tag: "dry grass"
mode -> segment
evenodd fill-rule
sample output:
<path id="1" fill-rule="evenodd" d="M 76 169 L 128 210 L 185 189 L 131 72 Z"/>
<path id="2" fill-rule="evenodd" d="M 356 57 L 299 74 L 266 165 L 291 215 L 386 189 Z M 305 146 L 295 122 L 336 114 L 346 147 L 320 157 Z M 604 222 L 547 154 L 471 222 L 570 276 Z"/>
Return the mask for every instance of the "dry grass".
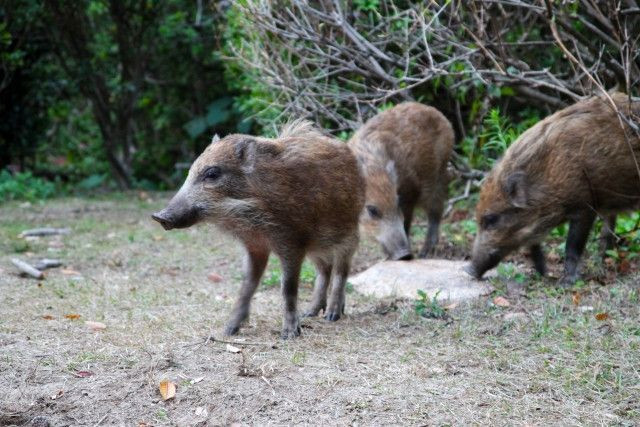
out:
<path id="1" fill-rule="evenodd" d="M 66 199 L 25 207 L 13 203 L 0 208 L 0 383 L 4 386 L 0 403 L 0 424 L 28 425 L 35 416 L 43 416 L 53 425 L 219 425 L 237 422 L 245 424 L 449 424 L 560 425 L 597 424 L 637 425 L 640 421 L 640 314 L 638 278 L 627 277 L 604 286 L 589 283 L 581 289 L 581 300 L 575 305 L 571 293 L 556 289 L 553 284 L 531 281 L 515 287 L 506 278 L 495 285 L 512 303 L 508 308 L 495 307 L 488 299 L 454 308 L 448 321 L 423 319 L 415 315 L 411 302 L 371 300 L 352 292 L 348 295 L 347 316 L 334 324 L 317 319 L 304 319 L 303 338 L 285 342 L 279 340 L 281 302 L 277 286 L 264 286 L 257 292 L 250 322 L 239 339 L 262 345 L 242 345 L 242 354 L 227 352 L 223 343 L 199 344 L 212 329 L 218 338 L 239 284 L 240 247 L 210 228 L 164 233 L 147 216 L 165 200 L 141 201 L 134 196 L 97 201 Z M 62 269 L 51 270 L 42 282 L 15 276 L 8 260 L 15 255 L 24 258 L 59 257 L 80 274 L 63 274 Z M 71 235 L 24 243 L 15 237 L 22 229 L 42 225 L 72 227 Z M 176 399 L 161 402 L 157 383 L 166 378 L 179 384 Z M 356 262 L 360 268 L 378 257 L 376 245 L 366 240 Z M 105 331 L 95 332 L 85 327 L 85 319 L 106 323 Z M 208 272 L 216 272 L 225 278 L 218 284 L 206 280 Z M 310 285 L 306 283 L 301 293 L 302 304 L 309 300 Z M 599 322 L 593 315 L 608 312 L 609 319 Z M 75 321 L 63 316 L 73 312 L 83 316 Z M 92 377 L 77 377 L 78 371 L 92 371 Z"/>

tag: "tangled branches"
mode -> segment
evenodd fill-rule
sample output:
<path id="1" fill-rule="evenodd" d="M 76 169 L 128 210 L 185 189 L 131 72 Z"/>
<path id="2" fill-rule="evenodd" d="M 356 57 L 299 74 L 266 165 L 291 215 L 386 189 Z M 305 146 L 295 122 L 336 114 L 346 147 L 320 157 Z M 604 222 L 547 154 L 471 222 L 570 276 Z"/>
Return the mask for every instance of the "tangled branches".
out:
<path id="1" fill-rule="evenodd" d="M 517 105 L 531 105 L 552 111 L 602 88 L 618 87 L 629 92 L 640 80 L 640 58 L 637 47 L 640 30 L 640 9 L 634 0 L 559 2 L 500 0 L 435 2 L 388 0 L 343 2 L 338 0 L 292 1 L 249 0 L 237 6 L 245 18 L 246 37 L 232 46 L 234 59 L 253 72 L 254 79 L 274 94 L 269 104 L 284 115 L 307 116 L 336 131 L 353 129 L 374 113 L 380 104 L 410 99 L 422 99 L 457 117 L 456 127 L 461 134 L 472 131 L 492 103 L 502 95 L 515 99 Z M 570 54 L 577 62 L 566 59 Z"/>

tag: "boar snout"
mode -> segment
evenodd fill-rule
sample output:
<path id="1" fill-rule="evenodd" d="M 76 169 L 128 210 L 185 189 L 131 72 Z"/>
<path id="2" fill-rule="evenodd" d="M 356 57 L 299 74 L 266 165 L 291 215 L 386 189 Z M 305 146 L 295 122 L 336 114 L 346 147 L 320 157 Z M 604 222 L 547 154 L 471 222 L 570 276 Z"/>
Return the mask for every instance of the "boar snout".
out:
<path id="1" fill-rule="evenodd" d="M 166 230 L 170 230 L 173 228 L 172 221 L 166 216 L 166 212 L 164 211 L 159 211 L 161 212 L 152 213 L 151 218 L 161 224 L 164 229 Z"/>
<path id="2" fill-rule="evenodd" d="M 165 230 L 169 230 L 177 228 L 186 228 L 195 224 L 200 218 L 200 211 L 196 207 L 190 206 L 185 203 L 177 203 L 172 200 L 169 205 L 169 206 L 162 210 L 151 215 L 152 219 L 160 223 Z"/>
<path id="3" fill-rule="evenodd" d="M 473 277 L 477 279 L 481 279 L 485 272 L 497 266 L 503 257 L 503 254 L 497 250 L 492 250 L 478 254 L 479 251 L 474 251 L 471 262 L 463 269 Z"/>
<path id="4" fill-rule="evenodd" d="M 382 234 L 377 237 L 390 259 L 395 260 L 411 260 L 413 257 L 407 236 L 403 229 L 402 220 L 400 219 L 381 225 Z"/>

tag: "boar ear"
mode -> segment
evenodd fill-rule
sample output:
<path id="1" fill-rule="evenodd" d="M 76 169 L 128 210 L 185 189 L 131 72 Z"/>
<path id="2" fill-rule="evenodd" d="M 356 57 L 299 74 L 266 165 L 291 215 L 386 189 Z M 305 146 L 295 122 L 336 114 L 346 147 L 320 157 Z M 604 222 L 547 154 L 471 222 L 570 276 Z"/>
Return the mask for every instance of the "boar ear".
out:
<path id="1" fill-rule="evenodd" d="M 216 132 L 212 138 L 211 143 L 214 143 L 219 141 L 220 139 L 219 135 Z"/>
<path id="2" fill-rule="evenodd" d="M 235 153 L 238 160 L 242 163 L 242 167 L 245 172 L 248 173 L 252 172 L 258 158 L 266 156 L 276 157 L 281 151 L 281 147 L 274 143 L 255 140 L 257 139 L 248 138 L 240 141 L 235 148 Z"/>
<path id="3" fill-rule="evenodd" d="M 508 176 L 504 186 L 504 190 L 509 200 L 514 207 L 523 208 L 527 206 L 529 201 L 528 192 L 528 186 L 525 172 L 517 171 Z"/>
<path id="4" fill-rule="evenodd" d="M 385 169 L 394 185 L 398 184 L 397 183 L 397 173 L 395 163 L 395 162 L 391 160 L 389 161 L 388 161 L 385 167 Z"/>

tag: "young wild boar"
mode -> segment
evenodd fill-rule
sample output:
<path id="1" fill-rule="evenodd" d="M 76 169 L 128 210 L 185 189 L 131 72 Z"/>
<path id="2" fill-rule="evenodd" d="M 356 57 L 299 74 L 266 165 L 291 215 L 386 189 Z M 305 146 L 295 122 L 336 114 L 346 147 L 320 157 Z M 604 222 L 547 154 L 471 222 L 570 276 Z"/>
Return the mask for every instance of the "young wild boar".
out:
<path id="1" fill-rule="evenodd" d="M 364 202 L 364 182 L 358 170 L 356 159 L 345 144 L 322 135 L 307 122 L 295 122 L 283 130 L 278 138 L 270 139 L 237 134 L 213 141 L 192 165 L 184 184 L 165 209 L 151 216 L 167 230 L 188 227 L 198 222 L 212 222 L 239 239 L 246 248 L 245 275 L 237 302 L 225 330 L 228 335 L 235 334 L 248 316 L 250 302 L 263 274 L 271 250 L 279 257 L 282 265 L 282 290 L 284 303 L 283 339 L 298 336 L 300 331 L 297 309 L 298 280 L 304 256 L 308 255 L 315 265 L 317 274 L 312 303 L 306 315 L 316 315 L 323 309 L 326 320 L 337 321 L 343 312 L 345 301 L 344 288 L 352 257 L 358 243 L 358 218 Z M 328 304 L 326 296 L 331 279 L 331 288 Z"/>
<path id="2" fill-rule="evenodd" d="M 568 220 L 569 228 L 567 239 L 563 284 L 573 283 L 578 277 L 578 263 L 596 216 L 602 215 L 607 218 L 610 226 L 615 222 L 615 213 L 637 207 L 640 200 L 640 139 L 626 123 L 622 121 L 605 96 L 586 99 L 553 114 L 526 131 L 509 148 L 502 159 L 492 170 L 482 186 L 476 212 L 478 228 L 468 272 L 479 278 L 510 252 L 522 246 L 529 248 L 536 270 L 541 274 L 545 274 L 545 262 L 540 242 L 552 228 Z M 611 96 L 619 112 L 637 119 L 640 112 L 640 101 L 630 104 L 626 95 L 614 92 Z"/>
<path id="3" fill-rule="evenodd" d="M 454 142 L 454 133 L 450 123 L 437 109 L 413 102 L 406 102 L 378 114 L 364 124 L 352 137 L 349 144 L 358 159 L 366 180 L 366 197 L 365 208 L 360 216 L 363 229 L 374 233 L 389 257 L 395 260 L 412 259 L 409 235 L 415 205 L 423 207 L 427 214 L 429 222 L 427 236 L 419 255 L 422 259 L 432 252 L 438 240 L 439 226 L 447 196 L 448 179 L 447 166 Z"/>

